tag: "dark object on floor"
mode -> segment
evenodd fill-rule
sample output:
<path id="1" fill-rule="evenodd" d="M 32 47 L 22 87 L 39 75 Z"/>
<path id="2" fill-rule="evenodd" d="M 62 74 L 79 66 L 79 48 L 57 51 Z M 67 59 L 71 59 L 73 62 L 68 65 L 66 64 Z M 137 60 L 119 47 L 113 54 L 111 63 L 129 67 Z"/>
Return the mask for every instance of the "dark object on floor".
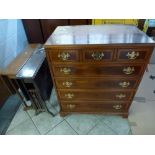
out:
<path id="1" fill-rule="evenodd" d="M 137 102 L 141 102 L 145 103 L 146 102 L 146 98 L 144 97 L 134 97 L 134 99 L 133 100 Z"/>
<path id="2" fill-rule="evenodd" d="M 150 74 L 150 79 L 154 80 L 155 78 L 155 76 L 151 75 Z"/>
<path id="3" fill-rule="evenodd" d="M 18 97 L 17 95 L 13 95 L 9 97 L 6 101 L 2 108 L 0 110 L 0 134 L 3 135 L 5 134 L 13 118 L 22 102 L 21 101 Z"/>

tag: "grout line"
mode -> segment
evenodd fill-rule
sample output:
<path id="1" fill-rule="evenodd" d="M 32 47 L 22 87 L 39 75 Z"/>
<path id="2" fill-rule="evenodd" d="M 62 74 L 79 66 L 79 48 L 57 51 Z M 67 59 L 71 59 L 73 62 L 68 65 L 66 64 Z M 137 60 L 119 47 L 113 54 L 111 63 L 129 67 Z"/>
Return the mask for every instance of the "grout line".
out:
<path id="1" fill-rule="evenodd" d="M 89 134 L 99 123 L 99 122 L 95 124 L 87 133 L 88 136 Z"/>
<path id="2" fill-rule="evenodd" d="M 22 108 L 20 107 L 19 107 L 11 122 L 6 132 L 7 133 L 15 128 L 21 124 L 28 120 L 28 118 L 22 121 L 18 124 L 13 127 L 12 129 L 8 130 L 10 126 L 13 121 L 13 119 L 14 119 L 16 115 L 19 111 L 21 108 L 23 111 L 23 112 L 27 113 L 22 109 L 23 107 Z M 21 105 L 20 104 L 20 106 L 21 106 Z"/>
<path id="3" fill-rule="evenodd" d="M 71 126 L 67 120 L 63 120 L 77 133 L 78 136 L 80 134 Z"/>
<path id="4" fill-rule="evenodd" d="M 56 125 L 50 129 L 45 133 L 42 135 L 46 135 L 52 130 L 59 125 L 64 122 L 64 119 Z"/>
<path id="5" fill-rule="evenodd" d="M 87 132 L 87 136 L 90 132 L 90 131 L 94 129 L 104 118 L 100 118 L 100 120 L 97 116 L 96 114 L 95 117 L 99 119 L 96 124 Z"/>
<path id="6" fill-rule="evenodd" d="M 33 125 L 34 124 L 32 120 L 29 118 L 30 119 L 25 119 L 27 120 L 23 121 L 10 130 L 7 131 L 6 134 L 13 130 L 17 127 L 18 129 L 18 126 L 29 120 L 32 121 Z M 35 127 L 36 129 L 36 126 Z M 37 130 L 38 132 L 38 129 Z M 40 133 L 40 132 L 39 131 L 39 133 Z"/>
<path id="7" fill-rule="evenodd" d="M 104 119 L 103 122 L 106 126 L 110 128 L 112 131 L 118 135 L 119 135 L 119 133 L 109 126 L 109 125 L 104 122 Z"/>
<path id="8" fill-rule="evenodd" d="M 133 135 L 131 127 L 130 128 L 129 134 L 130 132 L 131 134 L 129 135 Z"/>
<path id="9" fill-rule="evenodd" d="M 96 123 L 96 124 L 92 129 L 91 128 L 87 134 L 89 134 L 99 123 L 103 123 L 106 127 L 113 131 L 114 133 L 118 135 L 118 133 L 108 126 L 107 127 L 107 123 L 106 125 L 102 120 L 105 118 L 102 119 L 98 121 L 100 122 Z"/>
<path id="10" fill-rule="evenodd" d="M 30 119 L 39 133 L 41 135 L 40 131 L 39 130 L 35 124 L 29 113 L 26 111 L 26 112 L 28 115 Z"/>

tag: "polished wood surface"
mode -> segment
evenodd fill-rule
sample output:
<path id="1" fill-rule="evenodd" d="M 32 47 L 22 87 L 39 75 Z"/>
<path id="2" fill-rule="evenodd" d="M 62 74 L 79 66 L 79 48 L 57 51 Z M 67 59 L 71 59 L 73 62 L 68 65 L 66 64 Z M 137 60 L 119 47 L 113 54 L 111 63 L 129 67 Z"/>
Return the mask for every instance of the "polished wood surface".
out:
<path id="1" fill-rule="evenodd" d="M 20 89 L 23 93 L 26 99 L 27 99 L 26 92 L 22 86 L 22 89 L 17 83 L 16 79 L 18 78 L 16 76 L 18 73 L 23 67 L 34 53 L 37 52 L 38 48 L 41 47 L 41 44 L 30 44 L 26 46 L 24 50 L 20 52 L 20 54 L 16 56 L 16 57 L 7 67 L 2 69 L 1 72 L 1 78 L 3 82 L 5 87 L 1 87 L 0 85 L 0 88 L 2 88 L 2 92 L 0 89 L 0 96 L 2 96 L 0 99 L 15 93 L 20 96 L 19 97 L 23 100 L 24 104 L 25 102 L 23 98 L 18 91 L 20 87 Z M 32 73 L 32 67 L 31 69 L 27 70 L 26 76 L 31 70 Z M 5 95 L 6 93 L 4 92 L 8 92 L 9 95 Z M 4 95 L 1 95 L 2 93 Z"/>
<path id="2" fill-rule="evenodd" d="M 75 49 L 63 50 L 59 49 L 61 50 L 56 50 L 52 51 L 50 55 L 49 54 L 51 61 L 58 62 L 63 62 L 61 61 L 70 62 L 79 61 L 80 57 L 79 59 L 79 51 Z"/>
<path id="3" fill-rule="evenodd" d="M 109 45 L 116 44 L 154 44 L 154 41 L 136 27 L 135 26 L 123 25 L 96 25 L 98 26 L 90 25 L 87 25 L 83 26 L 61 26 L 57 27 L 55 31 L 53 33 L 49 38 L 45 44 L 46 46 L 57 45 L 91 45 L 96 44 L 94 45 L 101 44 L 105 44 Z"/>
<path id="4" fill-rule="evenodd" d="M 40 46 L 42 45 L 38 44 L 30 44 L 28 45 L 27 45 L 23 51 L 23 52 L 20 53 L 7 67 L 3 70 L 2 74 L 5 75 L 12 77 L 15 77 L 18 72 L 24 65 L 35 51 L 34 49 L 36 49 Z"/>
<path id="5" fill-rule="evenodd" d="M 106 64 L 106 67 L 105 65 L 89 64 L 84 64 L 86 65 L 80 64 L 76 65 L 71 64 L 65 65 L 67 64 L 56 65 L 53 67 L 53 71 L 56 77 L 60 77 L 62 76 L 69 77 L 82 76 L 86 77 L 93 76 L 104 76 L 102 77 L 111 76 L 120 76 L 131 77 L 140 75 L 143 69 L 142 64 L 133 64 L 129 63 L 131 64 Z M 131 69 L 131 72 L 127 73 L 129 72 L 125 71 L 129 69 L 128 68 Z"/>
<path id="6" fill-rule="evenodd" d="M 85 26 L 62 26 L 58 27 L 45 43 L 45 49 L 51 73 L 56 90 L 61 109 L 60 114 L 63 115 L 70 113 L 95 113 L 112 114 L 121 115 L 124 117 L 128 116 L 129 109 L 137 89 L 139 85 L 152 53 L 155 42 L 134 26 L 124 25 L 115 25 L 89 26 L 83 25 Z"/>
<path id="7" fill-rule="evenodd" d="M 134 78 L 120 78 L 122 77 L 116 78 L 116 77 L 113 79 L 98 77 L 97 78 L 95 77 L 82 78 L 82 77 L 77 78 L 73 78 L 73 77 L 68 79 L 68 78 L 61 77 L 57 77 L 56 80 L 56 84 L 58 89 L 80 89 L 78 88 L 85 89 L 124 89 L 135 89 L 137 85 L 138 80 Z"/>
<path id="8" fill-rule="evenodd" d="M 88 89 L 80 90 L 75 90 L 72 89 L 68 90 L 59 90 L 59 95 L 61 99 L 61 100 L 68 101 L 79 101 L 77 100 L 82 101 L 110 101 L 108 100 L 113 101 L 127 101 L 131 100 L 133 96 L 133 92 L 131 91 L 126 90 L 120 91 L 116 90 L 118 91 L 108 90 L 110 91 L 106 90 L 107 91 L 99 90 L 101 91 L 96 90 L 95 92 L 92 90 L 86 90 Z"/>
<path id="9" fill-rule="evenodd" d="M 80 105 L 79 103 L 77 104 L 70 102 L 66 103 L 65 102 L 62 106 L 63 111 L 68 112 L 94 112 L 94 111 L 99 112 L 103 112 L 103 109 L 105 109 L 105 112 L 110 112 L 108 113 L 115 112 L 119 112 L 123 111 L 122 112 L 126 109 L 126 105 L 124 104 L 119 104 L 121 103 L 116 104 L 116 102 L 114 103 L 107 104 L 99 103 L 95 102 L 90 104 L 90 103 L 85 102 L 85 104 L 81 103 Z"/>

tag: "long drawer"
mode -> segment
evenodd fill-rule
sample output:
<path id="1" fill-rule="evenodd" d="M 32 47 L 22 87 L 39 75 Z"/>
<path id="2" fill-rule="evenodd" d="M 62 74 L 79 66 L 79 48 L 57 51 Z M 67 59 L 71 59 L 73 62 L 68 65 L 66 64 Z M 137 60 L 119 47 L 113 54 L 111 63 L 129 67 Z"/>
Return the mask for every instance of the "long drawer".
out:
<path id="1" fill-rule="evenodd" d="M 112 79 L 106 78 L 99 78 L 101 77 L 95 78 L 67 78 L 59 77 L 54 81 L 56 81 L 56 85 L 58 89 L 135 89 L 137 85 L 137 78 L 110 78 Z"/>
<path id="2" fill-rule="evenodd" d="M 107 100 L 112 101 L 127 101 L 131 100 L 134 94 L 134 91 L 116 91 L 112 90 L 108 91 L 99 90 L 101 91 L 87 90 L 82 89 L 80 90 L 74 90 L 76 89 L 70 90 L 60 90 L 62 89 L 58 90 L 59 96 L 61 100 L 66 101 L 74 101 L 78 100 L 81 101 L 79 100 L 85 101 L 83 100 L 88 101 L 109 101 Z"/>
<path id="3" fill-rule="evenodd" d="M 61 105 L 62 110 L 68 112 L 118 112 L 127 110 L 127 104 L 123 103 L 124 104 L 120 103 L 116 103 L 112 102 L 107 104 L 108 103 L 101 104 L 103 103 L 100 103 L 94 102 L 90 104 L 89 102 L 78 103 L 78 104 L 70 102 L 62 102 Z"/>
<path id="4" fill-rule="evenodd" d="M 122 64 L 104 65 L 90 65 L 86 64 L 68 65 L 63 64 L 65 65 L 54 65 L 53 69 L 54 71 L 55 76 L 88 76 L 110 76 L 108 75 L 115 76 L 122 76 L 129 77 L 136 76 L 140 75 L 143 69 L 143 64 Z"/>

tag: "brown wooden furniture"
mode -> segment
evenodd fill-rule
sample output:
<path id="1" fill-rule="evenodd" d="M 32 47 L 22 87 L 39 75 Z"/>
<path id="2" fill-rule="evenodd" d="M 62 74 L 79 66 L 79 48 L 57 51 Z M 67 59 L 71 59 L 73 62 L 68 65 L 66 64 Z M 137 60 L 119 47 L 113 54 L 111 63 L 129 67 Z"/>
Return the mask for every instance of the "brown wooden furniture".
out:
<path id="1" fill-rule="evenodd" d="M 50 75 L 50 73 L 47 61 L 45 55 L 44 48 L 42 48 L 43 44 L 29 44 L 7 67 L 3 70 L 2 77 L 5 82 L 10 89 L 11 92 L 16 92 L 19 96 L 23 102 L 26 108 L 27 108 L 31 108 L 27 106 L 27 101 L 31 101 L 32 104 L 31 107 L 35 109 L 36 113 L 47 110 L 45 101 L 49 100 L 51 93 L 53 85 Z"/>
<path id="2" fill-rule="evenodd" d="M 45 43 L 45 42 L 48 38 L 53 32 L 57 26 L 74 25 L 85 25 L 92 24 L 92 20 L 90 19 L 24 19 L 22 20 L 25 30 L 29 43 Z M 138 28 L 142 30 L 144 25 L 145 19 L 139 19 L 138 22 Z"/>
<path id="3" fill-rule="evenodd" d="M 121 25 L 102 25 L 94 26 L 90 25 L 88 26 L 61 26 L 57 28 L 49 38 L 45 44 L 45 49 L 53 80 L 61 108 L 60 114 L 65 115 L 69 113 L 89 113 L 112 114 L 121 115 L 124 117 L 128 117 L 128 111 L 141 80 L 150 58 L 155 42 L 135 26 Z"/>
<path id="4" fill-rule="evenodd" d="M 19 86 L 15 85 L 16 81 L 16 76 L 18 72 L 19 72 L 29 59 L 34 52 L 37 50 L 34 50 L 38 48 L 42 45 L 38 44 L 30 44 L 26 46 L 22 52 L 18 55 L 16 57 L 7 67 L 3 69 L 1 73 L 1 77 L 9 89 L 9 90 L 11 93 L 12 94 L 17 93 L 25 105 L 26 107 L 26 103 L 22 95 L 20 94 L 18 90 L 19 90 Z M 25 98 L 28 100 L 29 100 L 28 96 L 25 94 L 28 94 L 24 91 L 23 90 Z"/>
<path id="5" fill-rule="evenodd" d="M 38 45 L 34 44 L 30 44 L 32 45 L 29 45 L 25 48 L 23 52 L 21 52 L 18 56 L 15 52 L 16 57 L 7 67 L 3 67 L 0 71 L 0 106 L 2 106 L 3 105 L 5 100 L 12 94 L 15 94 L 16 93 L 15 89 L 12 86 L 9 81 L 9 79 L 11 79 L 15 78 L 16 75 L 18 71 L 19 71 L 29 58 L 34 50 L 34 48 Z M 7 62 L 7 59 L 6 60 Z"/>
<path id="6" fill-rule="evenodd" d="M 29 43 L 44 43 L 51 34 L 55 29 L 57 26 L 72 25 L 86 25 L 91 24 L 91 20 L 89 19 L 22 19 L 25 30 Z"/>

